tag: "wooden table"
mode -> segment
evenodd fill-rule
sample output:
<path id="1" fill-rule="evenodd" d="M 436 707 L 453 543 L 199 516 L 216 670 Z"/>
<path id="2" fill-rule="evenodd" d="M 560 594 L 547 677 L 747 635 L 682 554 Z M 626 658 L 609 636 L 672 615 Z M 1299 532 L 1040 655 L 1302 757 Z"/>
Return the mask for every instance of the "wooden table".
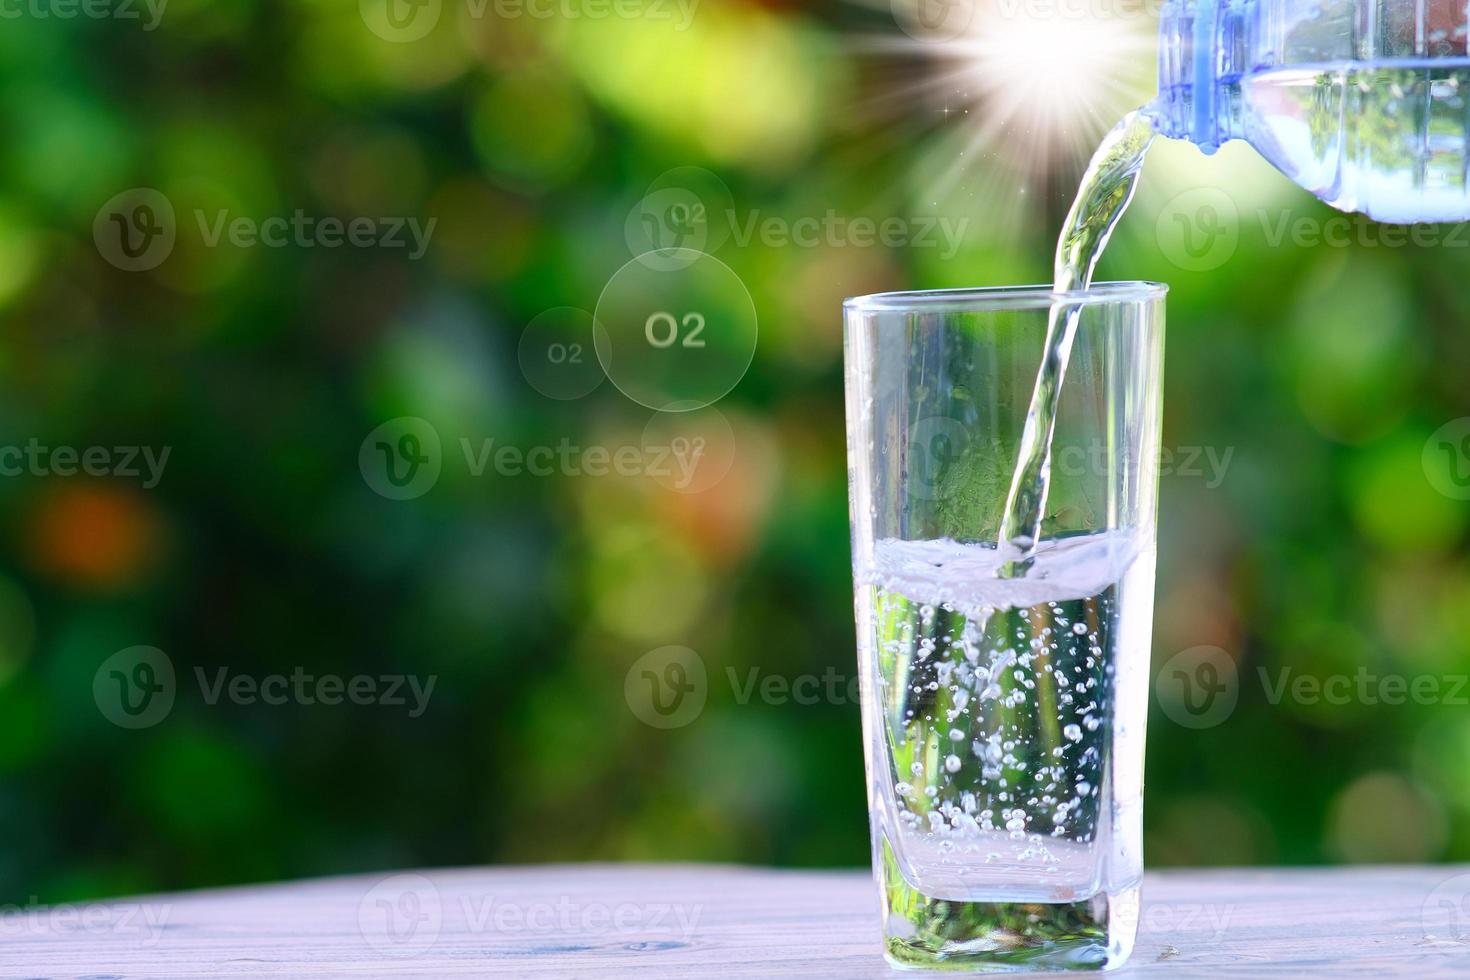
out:
<path id="1" fill-rule="evenodd" d="M 392 976 L 661 977 L 894 977 L 880 956 L 875 892 L 866 871 L 800 872 L 717 866 L 663 865 L 576 865 L 411 872 L 157 896 L 88 905 L 0 911 L 0 977 Z M 1128 967 L 1109 976 L 1349 977 L 1470 975 L 1470 867 L 1406 867 L 1303 870 L 1159 872 L 1147 876 L 1139 941 Z"/>

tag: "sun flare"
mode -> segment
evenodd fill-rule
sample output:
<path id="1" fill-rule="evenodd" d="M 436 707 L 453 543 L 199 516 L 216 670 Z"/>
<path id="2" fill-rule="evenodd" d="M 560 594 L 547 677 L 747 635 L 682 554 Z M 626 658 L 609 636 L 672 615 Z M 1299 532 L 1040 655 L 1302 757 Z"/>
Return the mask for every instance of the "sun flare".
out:
<path id="1" fill-rule="evenodd" d="M 1064 138 L 1071 128 L 1096 122 L 1116 93 L 1120 78 L 1133 76 L 1140 53 L 1147 47 L 1128 23 L 1114 19 L 1050 17 L 1043 18 L 1020 12 L 1008 15 L 999 12 L 977 17 L 970 35 L 956 42 L 967 62 L 980 99 L 988 112 L 1019 122 L 1026 122 L 1041 136 Z"/>
<path id="2" fill-rule="evenodd" d="M 912 173 L 925 201 L 969 209 L 1001 233 L 1016 233 L 1035 216 L 1035 207 L 1056 208 L 1054 177 L 1064 184 L 1078 176 L 1099 140 L 1124 114 L 1148 102 L 1155 90 L 1157 21 L 1142 0 L 888 0 L 899 31 L 863 37 L 856 43 L 867 55 L 893 59 L 901 75 L 885 84 L 883 95 L 866 106 L 869 124 L 883 118 L 909 132 L 920 147 Z M 853 0 L 864 5 L 877 5 L 880 0 Z"/>

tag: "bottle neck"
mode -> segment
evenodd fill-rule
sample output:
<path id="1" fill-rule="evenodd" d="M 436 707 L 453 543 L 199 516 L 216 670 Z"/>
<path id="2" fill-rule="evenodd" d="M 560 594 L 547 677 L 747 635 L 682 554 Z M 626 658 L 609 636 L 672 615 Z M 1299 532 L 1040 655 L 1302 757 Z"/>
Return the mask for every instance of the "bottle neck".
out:
<path id="1" fill-rule="evenodd" d="M 1255 0 L 1171 0 L 1161 9 L 1159 64 L 1159 94 L 1150 109 L 1163 136 L 1190 140 L 1209 154 L 1224 142 L 1240 136 L 1241 99 L 1239 82 L 1246 56 L 1246 28 Z"/>

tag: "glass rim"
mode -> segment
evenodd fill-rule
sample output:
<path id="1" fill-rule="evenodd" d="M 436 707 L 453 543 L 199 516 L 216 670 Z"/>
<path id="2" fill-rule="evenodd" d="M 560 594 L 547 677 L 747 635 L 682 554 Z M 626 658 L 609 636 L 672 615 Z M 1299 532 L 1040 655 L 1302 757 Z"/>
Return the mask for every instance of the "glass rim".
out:
<path id="1" fill-rule="evenodd" d="M 892 291 L 847 298 L 843 304 L 844 311 L 851 313 L 886 312 L 989 312 L 1010 310 L 1047 309 L 1059 301 L 1069 306 L 1083 306 L 1163 299 L 1168 290 L 1167 284 L 1146 280 L 1096 282 L 1085 289 L 1058 293 L 1048 285 L 955 288 L 934 290 Z"/>

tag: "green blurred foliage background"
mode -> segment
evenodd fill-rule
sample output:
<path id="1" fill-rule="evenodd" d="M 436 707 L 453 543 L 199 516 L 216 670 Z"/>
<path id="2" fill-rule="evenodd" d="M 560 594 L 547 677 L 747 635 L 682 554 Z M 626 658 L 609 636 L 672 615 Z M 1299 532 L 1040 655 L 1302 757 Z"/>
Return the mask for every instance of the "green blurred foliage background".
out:
<path id="1" fill-rule="evenodd" d="M 899 30 L 882 6 L 702 0 L 686 28 L 652 17 L 504 16 L 449 1 L 422 39 L 389 41 L 370 30 L 371 3 L 171 0 L 153 31 L 129 20 L 19 16 L 0 26 L 0 445 L 171 447 L 162 481 L 25 474 L 0 481 L 0 901 L 69 898 L 416 865 L 604 859 L 688 859 L 814 866 L 864 864 L 868 842 L 857 705 L 742 702 L 724 677 L 853 675 L 854 665 L 842 409 L 840 299 L 880 289 L 1043 282 L 1056 229 L 1089 147 L 1110 120 L 1150 95 L 1151 52 L 1078 123 L 1039 134 Z M 1436 490 L 1422 450 L 1433 431 L 1470 411 L 1467 250 L 1450 242 L 1309 244 L 1275 235 L 1276 223 L 1335 216 L 1238 146 L 1211 158 L 1175 145 L 1157 147 L 1102 276 L 1170 282 L 1165 445 L 1231 451 L 1224 477 L 1165 473 L 1154 663 L 1198 644 L 1229 650 L 1243 677 L 1239 709 L 1221 726 L 1193 731 L 1150 709 L 1146 859 L 1160 865 L 1470 860 L 1470 717 L 1461 705 L 1269 704 L 1256 670 L 1449 677 L 1470 671 L 1470 586 L 1465 503 Z M 652 181 L 686 165 L 708 169 L 731 190 L 735 220 L 843 216 L 966 219 L 956 248 L 725 241 L 717 253 L 747 287 L 760 317 L 759 346 L 738 387 L 715 407 L 734 433 L 731 471 L 702 493 L 678 493 L 648 478 L 474 475 L 454 459 L 461 436 L 516 446 L 637 444 L 651 414 L 606 384 L 577 401 L 547 399 L 521 377 L 516 349 L 526 323 L 553 306 L 592 308 L 609 277 L 631 258 L 625 222 Z M 223 667 L 243 674 L 436 674 L 437 686 L 421 718 L 390 707 L 206 704 L 192 676 Z M 435 217 L 431 247 L 415 262 L 402 249 L 205 246 L 191 215 Z M 166 650 L 179 673 L 179 699 L 165 722 L 137 732 L 114 727 L 93 702 L 93 677 L 107 656 L 140 643 Z M 399 502 L 372 493 L 358 466 L 359 445 L 378 424 L 401 415 L 429 419 L 446 442 L 444 473 L 429 494 Z M 694 648 L 710 669 L 709 703 L 695 722 L 668 732 L 641 723 L 623 697 L 630 664 L 666 643 Z M 180 216 L 173 254 L 148 273 L 115 269 L 92 242 L 99 207 L 131 187 L 157 188 Z M 1235 245 L 1212 269 L 1189 269 L 1172 234 L 1180 195 L 1205 186 L 1227 195 Z"/>

